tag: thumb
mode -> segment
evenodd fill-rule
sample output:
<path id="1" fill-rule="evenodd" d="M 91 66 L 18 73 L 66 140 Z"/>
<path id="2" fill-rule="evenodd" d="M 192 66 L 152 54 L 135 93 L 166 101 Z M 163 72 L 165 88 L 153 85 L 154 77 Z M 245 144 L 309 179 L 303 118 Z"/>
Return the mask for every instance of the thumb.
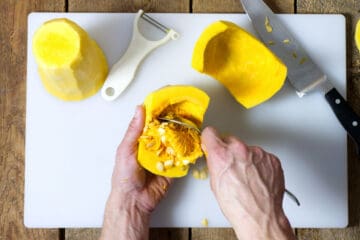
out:
<path id="1" fill-rule="evenodd" d="M 201 146 L 204 152 L 208 163 L 209 169 L 211 172 L 211 168 L 216 166 L 216 165 L 220 164 L 221 160 L 225 158 L 226 150 L 226 144 L 222 139 L 219 133 L 215 128 L 211 127 L 207 127 L 202 131 L 201 138 Z"/>
<path id="2" fill-rule="evenodd" d="M 138 140 L 138 139 L 142 133 L 144 126 L 145 114 L 144 107 L 140 105 L 136 107 L 136 108 L 134 116 L 131 121 L 128 128 L 118 149 L 118 154 L 124 156 L 122 157 L 126 158 L 135 153 L 137 148 Z"/>
<path id="3" fill-rule="evenodd" d="M 119 147 L 125 149 L 123 150 L 128 150 L 136 148 L 137 144 L 137 141 L 140 136 L 142 132 L 144 127 L 145 115 L 144 107 L 140 105 L 136 107 L 134 116 L 131 121 L 123 139 Z"/>
<path id="4" fill-rule="evenodd" d="M 135 113 L 124 136 L 122 141 L 117 150 L 116 159 L 116 165 L 114 169 L 113 176 L 113 182 L 117 184 L 124 181 L 131 183 L 131 187 L 141 188 L 144 184 L 145 180 L 145 173 L 144 169 L 140 167 L 136 159 L 136 155 L 137 149 L 138 139 L 142 133 L 144 126 L 144 122 L 145 114 L 143 106 L 137 106 Z"/>
<path id="5" fill-rule="evenodd" d="M 205 153 L 206 154 L 208 154 L 208 151 L 210 151 L 219 145 L 224 146 L 225 146 L 225 142 L 222 139 L 219 133 L 214 127 L 208 126 L 202 131 L 201 138 L 201 146 Z"/>

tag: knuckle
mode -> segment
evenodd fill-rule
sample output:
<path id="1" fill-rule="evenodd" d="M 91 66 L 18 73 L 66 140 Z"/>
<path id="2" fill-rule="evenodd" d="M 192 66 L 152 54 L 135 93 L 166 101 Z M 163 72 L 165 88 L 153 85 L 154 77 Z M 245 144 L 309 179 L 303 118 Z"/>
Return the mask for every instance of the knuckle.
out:
<path id="1" fill-rule="evenodd" d="M 250 148 L 251 156 L 251 161 L 256 164 L 258 164 L 265 161 L 262 160 L 264 160 L 264 156 L 262 148 L 261 148 L 257 146 L 253 146 Z"/>
<path id="2" fill-rule="evenodd" d="M 283 170 L 282 171 L 282 166 L 280 161 L 278 157 L 272 154 L 270 154 L 270 159 L 275 168 L 282 172 Z"/>
<path id="3" fill-rule="evenodd" d="M 219 145 L 215 147 L 212 150 L 212 154 L 217 157 L 221 158 L 225 157 L 226 153 L 226 149 L 223 146 Z"/>
<path id="4" fill-rule="evenodd" d="M 230 136 L 228 139 L 228 144 L 230 149 L 235 150 L 237 152 L 246 152 L 248 151 L 248 147 L 237 138 L 233 136 Z"/>
<path id="5" fill-rule="evenodd" d="M 263 157 L 265 152 L 261 147 L 257 146 L 252 146 L 251 149 L 252 152 L 258 156 L 262 158 Z"/>

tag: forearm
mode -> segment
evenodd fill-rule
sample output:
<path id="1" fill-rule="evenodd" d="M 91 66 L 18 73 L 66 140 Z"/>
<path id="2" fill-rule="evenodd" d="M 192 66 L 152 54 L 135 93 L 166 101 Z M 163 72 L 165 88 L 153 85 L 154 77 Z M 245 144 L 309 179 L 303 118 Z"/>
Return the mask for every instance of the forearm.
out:
<path id="1" fill-rule="evenodd" d="M 106 205 L 103 227 L 101 235 L 100 240 L 118 240 L 122 239 L 133 240 L 147 240 L 149 232 L 149 216 L 137 209 L 135 204 L 128 203 L 124 207 L 124 201 L 113 193 L 110 196 Z"/>

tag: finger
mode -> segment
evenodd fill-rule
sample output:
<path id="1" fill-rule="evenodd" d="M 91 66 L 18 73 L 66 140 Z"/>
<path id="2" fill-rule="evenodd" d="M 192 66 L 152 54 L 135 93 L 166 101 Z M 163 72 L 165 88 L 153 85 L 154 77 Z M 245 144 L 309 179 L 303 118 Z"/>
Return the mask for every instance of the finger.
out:
<path id="1" fill-rule="evenodd" d="M 144 121 L 145 115 L 143 106 L 137 106 L 135 112 L 134 116 L 131 121 L 122 141 L 117 150 L 116 163 L 114 170 L 113 176 L 115 183 L 119 182 L 123 182 L 132 183 L 128 186 L 133 186 L 137 188 L 142 188 L 146 180 L 145 170 L 139 165 L 136 159 L 136 156 L 138 140 L 142 132 L 144 125 Z"/>
<path id="2" fill-rule="evenodd" d="M 209 169 L 210 173 L 211 174 L 213 170 L 214 169 L 218 168 L 222 162 L 226 161 L 226 144 L 222 139 L 220 135 L 216 129 L 212 127 L 206 127 L 203 131 L 201 135 L 201 146 L 206 156 Z"/>
<path id="3" fill-rule="evenodd" d="M 144 107 L 139 105 L 136 109 L 134 116 L 131 121 L 122 141 L 118 149 L 118 154 L 125 158 L 126 158 L 136 153 L 137 146 L 138 142 L 138 139 L 142 133 L 144 126 L 145 114 Z"/>
<path id="4" fill-rule="evenodd" d="M 172 178 L 156 176 L 157 180 L 157 182 L 153 184 L 157 184 L 158 186 L 159 189 L 160 187 L 160 193 L 161 191 L 164 195 L 168 190 L 169 186 L 172 184 L 173 180 Z"/>
<path id="5" fill-rule="evenodd" d="M 208 151 L 211 151 L 214 147 L 221 146 L 225 146 L 225 144 L 222 139 L 218 131 L 213 127 L 209 126 L 210 127 L 206 127 L 202 132 L 201 137 L 201 146 L 206 154 L 208 154 Z"/>

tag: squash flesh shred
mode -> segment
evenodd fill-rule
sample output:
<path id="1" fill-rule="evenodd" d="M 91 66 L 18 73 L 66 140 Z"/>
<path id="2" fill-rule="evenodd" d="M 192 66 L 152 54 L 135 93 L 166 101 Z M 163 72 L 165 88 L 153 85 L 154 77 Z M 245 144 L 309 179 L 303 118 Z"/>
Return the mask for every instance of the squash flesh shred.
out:
<path id="1" fill-rule="evenodd" d="M 155 174 L 170 177 L 181 177 L 186 175 L 189 168 L 189 164 L 193 164 L 197 159 L 203 155 L 200 144 L 200 134 L 195 130 L 175 123 L 167 122 L 161 122 L 157 117 L 164 117 L 170 119 L 176 119 L 180 118 L 185 121 L 198 127 L 201 127 L 204 115 L 208 105 L 209 97 L 203 92 L 195 87 L 187 86 L 168 86 L 152 93 L 146 98 L 144 103 L 146 111 L 145 125 L 142 136 L 139 138 L 138 157 L 139 163 L 146 169 Z"/>
<path id="2" fill-rule="evenodd" d="M 206 28 L 199 38 L 196 44 L 193 52 L 192 65 L 194 69 L 213 77 L 224 85 L 241 105 L 247 108 L 253 107 L 271 98 L 276 92 L 280 90 L 286 78 L 287 72 L 287 68 L 268 48 L 245 30 L 230 22 L 224 21 L 218 21 Z"/>

